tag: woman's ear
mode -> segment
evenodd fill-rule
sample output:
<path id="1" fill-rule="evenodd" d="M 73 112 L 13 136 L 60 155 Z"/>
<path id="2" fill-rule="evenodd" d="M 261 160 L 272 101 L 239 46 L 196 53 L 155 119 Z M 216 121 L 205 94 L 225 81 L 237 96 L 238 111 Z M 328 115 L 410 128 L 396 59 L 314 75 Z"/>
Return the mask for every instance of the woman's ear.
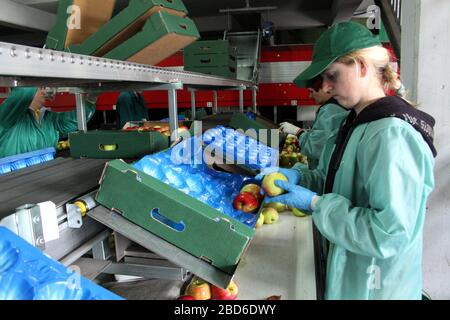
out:
<path id="1" fill-rule="evenodd" d="M 361 77 L 365 77 L 367 75 L 368 71 L 368 66 L 367 62 L 363 59 L 361 59 L 361 58 L 357 60 L 358 65 L 360 70 L 360 73 Z"/>

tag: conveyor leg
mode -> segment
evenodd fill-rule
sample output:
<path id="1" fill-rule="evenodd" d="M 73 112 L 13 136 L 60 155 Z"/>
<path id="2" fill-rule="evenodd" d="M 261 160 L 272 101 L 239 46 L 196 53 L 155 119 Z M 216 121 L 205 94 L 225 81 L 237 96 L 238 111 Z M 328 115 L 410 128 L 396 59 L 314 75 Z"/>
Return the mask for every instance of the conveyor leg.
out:
<path id="1" fill-rule="evenodd" d="M 77 114 L 78 130 L 80 131 L 87 132 L 87 128 L 86 115 L 85 107 L 86 95 L 83 93 L 77 93 L 75 94 L 76 100 L 76 110 Z"/>
<path id="2" fill-rule="evenodd" d="M 169 110 L 169 122 L 171 134 L 171 141 L 173 142 L 177 140 L 178 138 L 178 119 L 177 100 L 176 89 L 170 89 L 168 90 Z"/>

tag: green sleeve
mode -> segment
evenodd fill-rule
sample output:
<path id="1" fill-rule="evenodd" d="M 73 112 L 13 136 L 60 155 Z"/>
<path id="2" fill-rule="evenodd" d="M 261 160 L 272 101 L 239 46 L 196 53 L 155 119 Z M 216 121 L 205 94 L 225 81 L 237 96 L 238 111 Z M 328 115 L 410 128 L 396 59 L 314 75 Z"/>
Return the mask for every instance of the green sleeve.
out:
<path id="1" fill-rule="evenodd" d="M 332 193 L 323 195 L 316 205 L 313 215 L 313 220 L 322 235 L 334 243 L 356 254 L 383 259 L 391 257 L 404 249 L 413 237 L 419 236 L 423 225 L 425 210 L 425 200 L 434 185 L 432 170 L 433 160 L 429 151 L 424 151 L 424 143 L 412 135 L 411 130 L 397 127 L 392 127 L 380 132 L 360 144 L 357 154 L 357 161 L 360 168 L 361 179 L 356 185 L 349 176 L 349 183 L 353 184 L 352 197 L 358 201 L 367 202 L 363 207 L 354 206 L 350 200 L 338 194 Z"/>
<path id="2" fill-rule="evenodd" d="M 52 121 L 54 125 L 56 130 L 58 131 L 60 135 L 64 135 L 77 130 L 78 128 L 77 115 L 76 110 L 65 112 L 49 112 L 49 117 L 51 117 L 50 121 Z M 91 119 L 95 112 L 95 104 L 90 102 L 86 101 L 86 120 L 87 122 Z"/>
<path id="3" fill-rule="evenodd" d="M 17 88 L 13 89 L 10 95 L 0 106 L 0 133 L 4 131 L 9 129 L 25 116 L 29 108 L 37 89 L 35 88 Z"/>
<path id="4" fill-rule="evenodd" d="M 117 126 L 118 129 L 122 129 L 125 124 L 130 120 L 128 119 L 133 119 L 133 107 L 132 96 L 127 91 L 126 93 L 122 93 L 119 97 L 116 103 L 116 111 L 118 115 Z"/>
<path id="5" fill-rule="evenodd" d="M 301 153 L 305 154 L 309 158 L 316 160 L 319 159 L 325 143 L 330 136 L 337 133 L 343 121 L 348 116 L 348 111 L 338 105 L 330 103 L 321 107 L 311 129 L 301 134 L 299 140 Z"/>

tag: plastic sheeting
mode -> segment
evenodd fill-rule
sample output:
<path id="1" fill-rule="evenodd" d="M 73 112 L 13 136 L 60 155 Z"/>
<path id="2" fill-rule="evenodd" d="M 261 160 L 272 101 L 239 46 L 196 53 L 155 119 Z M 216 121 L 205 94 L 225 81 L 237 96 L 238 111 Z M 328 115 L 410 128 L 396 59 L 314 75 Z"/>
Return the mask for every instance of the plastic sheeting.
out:
<path id="1" fill-rule="evenodd" d="M 27 242 L 4 227 L 0 227 L 0 300 L 120 300 L 122 298 L 80 276 L 73 271 L 48 257 Z"/>
<path id="2" fill-rule="evenodd" d="M 172 148 L 156 154 L 146 156 L 134 164 L 134 167 L 159 180 L 195 198 L 229 216 L 251 227 L 255 226 L 257 217 L 255 214 L 242 212 L 233 208 L 233 200 L 239 192 L 244 184 L 256 181 L 248 177 L 240 175 L 217 171 L 208 167 L 204 160 L 204 150 L 200 139 L 193 137 L 178 144 Z M 215 133 L 222 134 L 222 127 L 210 130 L 216 130 L 212 132 L 207 132 L 208 137 L 212 137 Z M 255 160 L 255 166 L 260 165 Z M 214 143 L 209 139 L 210 143 Z M 215 143 L 218 143 L 218 138 Z"/>

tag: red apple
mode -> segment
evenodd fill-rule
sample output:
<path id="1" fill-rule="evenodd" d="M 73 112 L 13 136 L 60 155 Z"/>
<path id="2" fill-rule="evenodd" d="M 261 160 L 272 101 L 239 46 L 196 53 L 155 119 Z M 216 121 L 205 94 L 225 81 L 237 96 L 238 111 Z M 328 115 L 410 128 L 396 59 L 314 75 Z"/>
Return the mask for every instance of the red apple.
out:
<path id="1" fill-rule="evenodd" d="M 196 300 L 193 296 L 189 295 L 181 295 L 183 296 L 179 296 L 176 300 Z"/>
<path id="2" fill-rule="evenodd" d="M 259 185 L 252 183 L 250 184 L 244 185 L 244 187 L 239 191 L 242 192 L 249 192 L 253 194 L 257 199 L 260 203 L 263 199 L 263 195 L 261 193 L 261 189 Z"/>
<path id="3" fill-rule="evenodd" d="M 259 203 L 257 199 L 252 193 L 248 192 L 241 192 L 235 197 L 233 201 L 233 205 L 236 210 L 241 210 L 244 212 L 249 213 L 253 212 L 259 207 Z"/>
<path id="4" fill-rule="evenodd" d="M 266 195 L 273 197 L 273 196 L 277 196 L 285 192 L 286 191 L 282 189 L 275 185 L 275 180 L 280 180 L 288 182 L 288 180 L 286 176 L 279 172 L 274 172 L 265 176 L 262 183 L 262 187 Z"/>
<path id="5" fill-rule="evenodd" d="M 211 291 L 210 284 L 202 279 L 198 278 L 194 278 L 191 282 L 186 289 L 185 294 L 186 295 L 192 296 L 195 300 L 209 300 L 211 297 Z"/>
<path id="6" fill-rule="evenodd" d="M 235 282 L 233 281 L 232 280 L 225 290 L 214 285 L 211 285 L 211 299 L 214 300 L 234 300 L 237 298 L 238 292 L 238 288 Z"/>

